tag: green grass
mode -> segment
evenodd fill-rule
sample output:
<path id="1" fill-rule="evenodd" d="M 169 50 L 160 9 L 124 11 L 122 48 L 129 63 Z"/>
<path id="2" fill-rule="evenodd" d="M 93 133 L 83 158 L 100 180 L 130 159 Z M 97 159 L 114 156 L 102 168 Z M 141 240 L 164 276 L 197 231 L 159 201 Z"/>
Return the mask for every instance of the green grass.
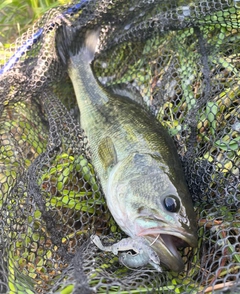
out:
<path id="1" fill-rule="evenodd" d="M 58 6 L 59 5 L 66 4 L 70 1 L 64 0 L 57 0 L 59 1 L 53 0 L 3 0 L 0 4 L 0 42 L 4 44 L 12 43 L 18 37 L 29 28 L 34 21 L 38 19 L 47 11 L 51 8 Z"/>
<path id="2" fill-rule="evenodd" d="M 203 77 L 198 65 L 199 59 L 197 40 L 193 38 L 194 30 L 191 29 L 179 32 L 173 32 L 147 41 L 143 44 L 137 46 L 129 42 L 118 47 L 106 72 L 98 70 L 98 74 L 102 76 L 116 76 L 115 83 L 128 83 L 134 81 L 140 88 L 141 93 L 149 105 L 159 90 L 155 81 L 161 81 L 168 69 L 174 68 L 171 77 L 175 77 L 176 86 L 172 85 L 172 91 L 170 91 L 170 83 L 166 85 L 168 89 L 158 113 L 157 117 L 169 130 L 172 135 L 181 140 L 181 134 L 186 128 L 185 122 L 186 114 L 193 109 L 201 95 L 201 89 Z M 209 48 L 214 48 L 209 55 L 209 61 L 211 65 L 211 82 L 224 85 L 197 113 L 198 144 L 205 150 L 198 160 L 207 161 L 214 166 L 216 174 L 212 174 L 212 182 L 209 186 L 216 187 L 219 174 L 231 180 L 231 172 L 239 174 L 239 154 L 238 143 L 240 139 L 237 131 L 232 128 L 226 128 L 227 123 L 230 127 L 239 107 L 239 67 L 238 63 L 240 50 L 227 50 L 233 43 L 239 44 L 239 37 L 236 31 L 239 15 L 224 11 L 225 21 L 217 28 L 211 24 L 221 16 L 217 14 L 199 21 L 205 24 L 204 35 L 208 41 Z M 104 205 L 104 199 L 99 196 L 92 166 L 82 156 L 76 157 L 63 153 L 56 157 L 50 168 L 43 171 L 39 183 L 46 196 L 46 207 L 57 211 L 66 225 L 69 218 L 74 214 L 78 217 L 86 212 L 94 217 L 95 209 Z M 212 220 L 206 207 L 206 217 L 200 219 L 199 244 L 193 258 L 193 265 L 188 272 L 188 276 L 168 274 L 167 285 L 163 286 L 162 290 L 175 289 L 175 293 L 181 293 L 188 288 L 187 292 L 194 291 L 196 284 L 194 278 L 199 274 L 201 257 L 200 250 L 204 238 L 208 238 L 211 245 L 225 246 L 226 253 L 231 254 L 235 264 L 239 264 L 240 260 L 238 255 L 234 254 L 235 244 L 226 239 L 225 229 L 231 225 L 231 239 L 237 238 L 239 230 L 239 221 L 235 216 L 235 212 L 231 212 L 227 215 L 228 208 L 224 206 L 214 214 Z M 6 47 L 13 41 L 47 10 L 68 1 L 15 1 L 5 0 L 0 5 L 0 14 L 1 38 Z M 33 271 L 28 275 L 35 279 L 37 266 L 39 277 L 43 280 L 46 273 L 47 262 L 40 258 L 36 263 L 34 254 L 31 258 L 26 249 L 26 244 L 21 241 L 16 241 L 16 248 L 9 256 L 9 266 L 13 268 L 13 259 L 16 267 L 22 268 L 26 266 Z M 37 149 L 39 139 L 29 126 L 27 122 L 23 120 L 27 135 L 23 133 L 21 139 L 30 139 L 29 146 Z M 86 233 L 87 227 L 77 231 L 69 230 L 62 242 L 74 241 L 75 237 Z M 36 231 L 41 228 L 40 217 L 40 211 L 35 211 L 34 219 L 27 219 Z M 28 236 L 32 236 L 32 243 L 36 242 L 41 238 L 38 233 L 30 231 L 22 234 L 22 239 L 30 242 Z M 14 293 L 16 285 L 10 283 L 18 278 L 12 268 L 9 272 L 9 286 Z M 224 266 L 232 265 L 231 270 L 238 272 L 240 268 L 225 258 Z M 11 157 L 14 151 L 5 148 L 0 157 Z M 79 180 L 80 174 L 88 184 L 86 193 Z M 72 292 L 74 285 L 69 285 L 61 290 L 63 294 Z M 218 277 L 226 277 L 229 273 L 224 269 L 217 271 Z M 4 131 L 11 130 L 16 126 L 13 121 L 11 125 L 3 124 Z M 211 239 L 210 233 L 214 229 L 218 234 L 218 240 Z M 98 275 L 92 280 L 93 286 L 97 285 L 102 276 Z M 114 293 L 121 288 L 113 286 L 110 293 Z M 147 289 L 132 289 L 134 294 Z M 44 249 L 40 248 L 36 255 L 41 256 Z M 210 279 L 206 283 L 210 285 L 215 281 Z M 65 215 L 60 212 L 66 210 L 70 213 Z M 105 288 L 101 287 L 100 292 L 105 293 Z M 205 285 L 196 285 L 202 290 Z M 30 162 L 24 162 L 27 168 Z M 9 203 L 9 211 L 13 204 Z M 5 189 L 9 188 L 7 181 Z M 161 57 L 162 64 L 158 65 Z M 202 216 L 204 209 L 201 205 Z M 231 25 L 233 29 L 225 27 Z M 220 136 L 225 129 L 224 136 Z M 41 149 L 46 149 L 44 144 Z M 11 178 L 16 178 L 14 173 Z"/>

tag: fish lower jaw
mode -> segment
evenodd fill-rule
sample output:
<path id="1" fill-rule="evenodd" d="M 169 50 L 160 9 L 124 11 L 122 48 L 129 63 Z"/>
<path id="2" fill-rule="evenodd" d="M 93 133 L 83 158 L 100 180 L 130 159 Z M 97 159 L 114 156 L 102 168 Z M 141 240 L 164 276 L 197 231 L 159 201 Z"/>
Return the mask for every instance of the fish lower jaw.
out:
<path id="1" fill-rule="evenodd" d="M 145 236 L 145 240 L 146 238 L 150 243 L 150 247 L 156 252 L 160 259 L 160 264 L 164 264 L 166 268 L 176 272 L 180 272 L 183 271 L 184 267 L 184 263 L 179 251 L 178 250 L 173 237 L 170 235 L 162 235 L 158 234 L 160 235 Z"/>
<path id="2" fill-rule="evenodd" d="M 171 235 L 163 234 L 157 234 L 159 235 L 145 236 L 145 237 L 150 243 L 151 241 L 150 246 L 152 247 L 156 247 L 156 249 L 161 241 L 161 243 L 162 245 L 167 248 L 170 253 L 171 251 L 172 256 L 174 256 L 177 258 L 181 258 L 180 254 L 177 248 L 182 247 L 186 247 L 187 245 L 184 241 L 185 246 L 181 246 L 177 245 L 179 244 L 183 241 L 181 240 L 177 240 L 179 239 Z"/>
<path id="3" fill-rule="evenodd" d="M 161 237 L 164 242 L 166 246 L 173 255 L 174 256 L 177 258 L 181 259 L 181 256 L 177 248 L 182 246 L 178 246 L 178 242 L 180 242 L 183 240 L 179 240 L 175 237 L 170 235 L 166 235 L 162 234 Z"/>
<path id="4" fill-rule="evenodd" d="M 143 231 L 140 235 L 144 237 L 149 242 L 149 246 L 157 253 L 160 259 L 160 263 L 164 264 L 168 269 L 178 272 L 181 272 L 184 268 L 184 263 L 178 248 L 185 247 L 192 247 L 187 241 L 187 235 L 185 236 L 177 232 L 171 231 L 160 231 L 156 232 L 154 229 L 151 233 L 151 230 L 147 230 L 144 234 Z M 194 244 L 194 240 L 193 237 L 190 243 Z"/>

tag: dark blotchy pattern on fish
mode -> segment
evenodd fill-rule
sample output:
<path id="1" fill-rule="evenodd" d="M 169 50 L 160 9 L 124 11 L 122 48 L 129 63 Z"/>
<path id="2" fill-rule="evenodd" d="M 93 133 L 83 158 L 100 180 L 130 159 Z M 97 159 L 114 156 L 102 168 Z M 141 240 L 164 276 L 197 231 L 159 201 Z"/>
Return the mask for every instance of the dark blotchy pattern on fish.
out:
<path id="1" fill-rule="evenodd" d="M 164 263 L 168 268 L 178 271 L 183 269 L 183 262 L 176 248 L 175 242 L 178 237 L 180 246 L 196 246 L 196 229 L 195 216 L 189 192 L 183 174 L 180 162 L 173 142 L 166 130 L 139 104 L 127 97 L 117 95 L 105 90 L 97 81 L 93 74 L 90 64 L 94 56 L 99 35 L 99 30 L 87 32 L 84 45 L 74 42 L 75 33 L 70 30 L 65 35 L 68 40 L 60 39 L 59 46 L 62 55 L 65 49 L 69 57 L 68 64 L 68 71 L 73 84 L 80 111 L 80 122 L 87 135 L 91 148 L 93 165 L 100 179 L 103 190 L 105 194 L 108 206 L 114 218 L 119 225 L 132 239 L 132 245 L 137 237 L 141 236 L 148 240 L 148 246 L 141 252 L 142 256 L 134 259 L 132 263 L 137 264 L 149 259 L 147 255 L 147 247 L 152 247 L 160 257 L 160 262 Z M 118 252 L 131 249 L 119 246 Z"/>

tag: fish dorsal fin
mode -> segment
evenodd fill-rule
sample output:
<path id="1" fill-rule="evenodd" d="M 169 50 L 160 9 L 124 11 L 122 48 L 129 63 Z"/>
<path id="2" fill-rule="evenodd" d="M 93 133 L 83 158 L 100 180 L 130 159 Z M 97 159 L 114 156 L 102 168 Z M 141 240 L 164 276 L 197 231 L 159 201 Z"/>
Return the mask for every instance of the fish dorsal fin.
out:
<path id="1" fill-rule="evenodd" d="M 101 139 L 98 146 L 98 153 L 103 166 L 105 169 L 106 171 L 109 167 L 113 167 L 117 162 L 117 154 L 113 143 L 111 138 L 110 137 L 106 137 L 102 139 Z"/>
<path id="2" fill-rule="evenodd" d="M 122 96 L 127 97 L 132 100 L 136 102 L 142 106 L 144 106 L 144 102 L 143 98 L 138 90 L 133 87 L 127 85 L 123 83 L 121 84 L 114 85 L 112 86 L 108 86 L 107 89 L 117 95 L 118 95 Z"/>

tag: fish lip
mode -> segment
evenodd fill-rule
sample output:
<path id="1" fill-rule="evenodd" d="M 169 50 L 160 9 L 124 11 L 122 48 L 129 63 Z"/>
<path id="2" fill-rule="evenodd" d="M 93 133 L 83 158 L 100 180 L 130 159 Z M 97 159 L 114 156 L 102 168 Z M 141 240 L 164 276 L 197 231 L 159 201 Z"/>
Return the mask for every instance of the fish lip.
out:
<path id="1" fill-rule="evenodd" d="M 150 245 L 158 255 L 162 263 L 169 269 L 177 272 L 181 272 L 184 268 L 184 263 L 179 251 L 178 250 L 179 247 L 196 247 L 197 243 L 197 237 L 196 235 L 177 228 L 169 230 L 170 229 L 156 227 L 158 228 L 144 229 L 137 235 L 145 237 L 150 243 Z"/>
<path id="2" fill-rule="evenodd" d="M 138 236 L 148 237 L 146 236 L 151 235 L 155 238 L 159 235 L 168 235 L 176 237 L 186 243 L 186 245 L 183 244 L 183 246 L 177 246 L 180 247 L 196 247 L 197 245 L 197 235 L 194 231 L 194 233 L 187 232 L 186 230 L 178 228 L 171 227 L 171 230 L 170 230 L 166 228 L 158 227 L 154 227 L 156 228 L 151 228 L 143 230 L 138 233 Z"/>

